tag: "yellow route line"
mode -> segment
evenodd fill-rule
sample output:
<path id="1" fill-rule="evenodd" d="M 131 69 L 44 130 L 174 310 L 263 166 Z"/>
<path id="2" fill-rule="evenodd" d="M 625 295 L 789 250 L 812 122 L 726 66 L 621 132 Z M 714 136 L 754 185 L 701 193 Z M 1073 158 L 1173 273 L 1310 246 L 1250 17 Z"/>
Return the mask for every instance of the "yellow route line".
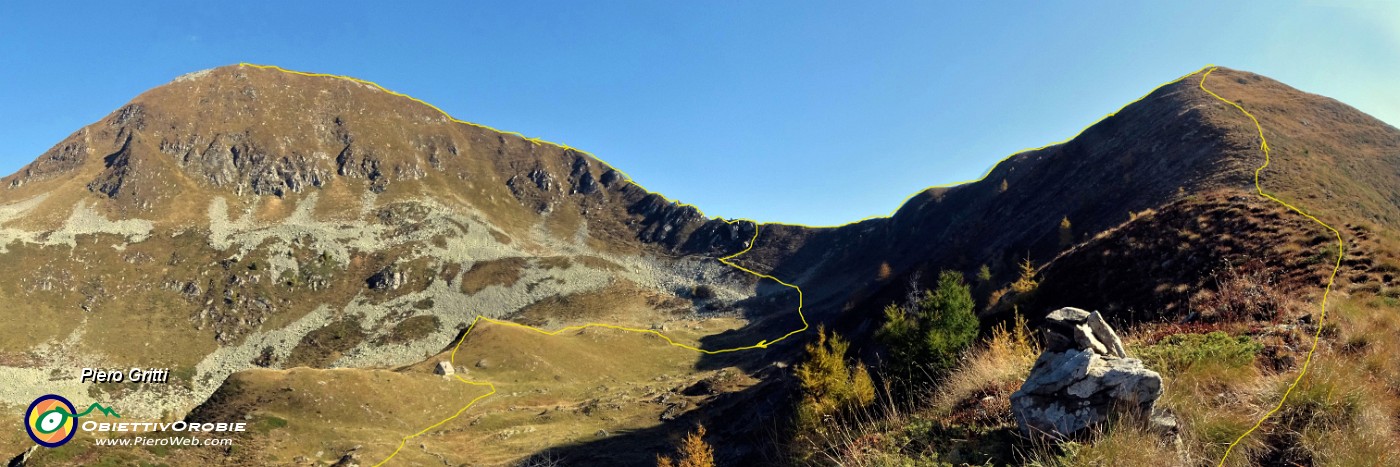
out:
<path id="1" fill-rule="evenodd" d="M 809 325 L 803 312 L 804 299 L 802 290 L 797 286 L 783 281 L 771 275 L 759 273 L 735 263 L 731 260 L 750 251 L 756 243 L 759 232 L 758 223 L 748 220 L 724 220 L 731 225 L 741 222 L 752 222 L 756 225 L 753 237 L 742 251 L 717 259 L 722 263 L 758 277 L 772 280 L 797 292 L 799 298 L 797 313 L 802 323 L 801 327 L 772 340 L 764 339 L 754 344 L 746 346 L 714 350 L 707 350 L 676 341 L 670 337 L 655 330 L 628 327 L 604 323 L 591 323 L 565 327 L 551 331 L 518 323 L 477 316 L 458 341 L 450 355 L 449 360 L 454 367 L 456 353 L 474 328 L 483 321 L 491 324 L 518 328 L 549 336 L 591 328 L 602 328 L 653 335 L 665 340 L 668 345 L 710 355 L 765 348 L 809 329 Z M 497 389 L 494 384 L 488 381 L 470 381 L 459 375 L 453 376 L 461 382 L 475 386 L 484 386 L 489 388 L 488 392 L 473 399 L 452 415 L 424 429 L 403 438 L 397 448 L 387 457 L 374 466 L 383 466 L 399 453 L 409 440 L 425 434 L 458 417 L 478 402 L 496 393 Z"/>
<path id="2" fill-rule="evenodd" d="M 754 233 L 744 250 L 718 259 L 721 263 L 760 278 L 771 280 L 796 291 L 798 295 L 797 314 L 803 326 L 774 339 L 763 339 L 753 345 L 713 350 L 704 349 L 676 341 L 670 337 L 656 330 L 635 328 L 603 323 L 591 323 L 566 327 L 551 331 L 516 323 L 477 316 L 472 322 L 454 347 L 449 360 L 455 367 L 455 354 L 475 326 L 483 321 L 493 324 L 521 328 L 545 335 L 554 336 L 561 333 L 591 328 L 603 328 L 654 335 L 666 341 L 669 345 L 709 355 L 764 348 L 810 329 L 803 310 L 805 298 L 801 288 L 771 275 L 757 272 L 733 262 L 733 259 L 748 252 L 756 245 L 760 226 L 758 222 L 746 219 L 722 220 L 731 226 L 740 222 L 754 223 Z M 304 76 L 342 79 L 374 87 L 389 94 L 409 99 L 429 107 L 454 122 L 478 127 L 497 132 L 515 135 L 532 142 L 551 145 L 583 153 L 606 165 L 611 166 L 589 153 L 568 146 L 528 137 L 512 132 L 505 132 L 486 126 L 460 120 L 431 104 L 404 94 L 389 90 L 373 82 L 346 76 L 286 70 L 276 66 L 241 63 L 240 66 L 272 70 Z M 398 454 L 409 440 L 422 435 L 456 418 L 480 401 L 496 393 L 496 387 L 488 381 L 471 381 L 456 375 L 456 379 L 469 385 L 489 387 L 489 392 L 473 399 L 452 415 L 424 429 L 403 438 L 397 448 L 386 458 L 374 466 L 382 466 Z M 630 182 L 631 177 L 618 169 Z"/>
<path id="3" fill-rule="evenodd" d="M 1236 107 L 1253 122 L 1258 132 L 1265 161 L 1255 172 L 1255 187 L 1261 196 L 1276 202 L 1332 231 L 1338 240 L 1338 258 L 1323 294 L 1318 329 L 1309 352 L 1300 372 L 1277 405 L 1230 445 L 1219 463 L 1222 467 L 1235 446 L 1262 425 L 1264 421 L 1280 409 L 1293 389 L 1298 385 L 1311 363 L 1319 341 L 1322 321 L 1326 316 L 1326 302 L 1339 269 L 1344 251 L 1340 232 L 1317 218 L 1263 191 L 1259 183 L 1259 174 L 1270 164 L 1269 150 L 1258 120 L 1241 106 L 1221 97 L 1205 87 L 1205 80 L 1217 67 L 1209 65 L 1157 86 L 1143 95 L 1095 121 L 1064 140 L 1014 152 L 989 167 L 978 179 L 931 186 L 910 195 L 887 215 L 877 215 L 834 226 L 794 225 L 811 228 L 835 228 L 879 218 L 889 218 L 902 206 L 919 194 L 929 189 L 949 187 L 983 181 L 1000 164 L 1017 155 L 1067 143 L 1098 123 L 1117 114 L 1121 110 L 1142 100 L 1163 87 L 1173 84 L 1204 71 L 1198 87 L 1218 100 Z M 730 225 L 740 222 L 752 222 L 755 226 L 754 237 L 743 251 L 718 259 L 722 263 L 758 277 L 771 280 L 797 291 L 799 296 L 798 315 L 802 322 L 802 327 L 771 341 L 765 339 L 753 345 L 717 350 L 703 349 L 677 342 L 656 330 L 633 328 L 602 323 L 589 323 L 550 331 L 516 323 L 477 316 L 458 341 L 449 359 L 455 365 L 456 352 L 469 333 L 482 321 L 499 325 L 512 326 L 551 336 L 566 332 L 595 327 L 650 334 L 660 337 L 670 345 L 710 355 L 763 348 L 805 331 L 810 327 L 803 312 L 803 293 L 800 288 L 767 274 L 762 274 L 734 263 L 732 259 L 750 251 L 756 243 L 760 223 L 747 219 L 723 220 Z M 239 63 L 243 66 L 311 77 L 322 77 L 346 80 L 373 87 L 389 94 L 408 99 L 431 108 L 454 122 L 519 137 L 533 143 L 550 145 L 584 154 L 620 173 L 630 182 L 646 190 L 629 175 L 589 152 L 566 145 L 526 136 L 517 132 L 503 131 L 489 126 L 457 119 L 436 106 L 408 95 L 390 90 L 374 82 L 348 76 L 287 70 L 277 66 Z M 481 400 L 496 393 L 496 387 L 490 382 L 466 380 L 457 374 L 457 379 L 466 384 L 491 388 L 489 392 L 475 398 L 451 416 L 403 439 L 393 453 L 375 466 L 381 466 L 394 457 L 410 439 L 420 436 L 458 417 Z M 696 206 L 667 199 L 670 203 L 694 209 L 706 218 L 710 217 Z"/>
<path id="4" fill-rule="evenodd" d="M 1206 88 L 1205 83 L 1207 78 L 1217 67 L 1208 66 L 1208 70 L 1202 75 L 1199 85 L 1201 89 L 1215 98 L 1232 106 L 1249 118 L 1257 130 L 1265 162 L 1254 171 L 1254 183 L 1257 191 L 1261 196 L 1278 203 L 1331 231 L 1336 236 L 1338 253 L 1336 261 L 1321 298 L 1319 318 L 1311 346 L 1298 374 L 1275 406 L 1261 417 L 1253 426 L 1231 443 L 1217 465 L 1223 467 L 1234 448 L 1248 436 L 1260 428 L 1265 421 L 1280 410 L 1295 387 L 1299 384 L 1309 368 L 1319 344 L 1322 326 L 1327 314 L 1326 304 L 1336 277 L 1339 271 L 1344 254 L 1344 244 L 1340 231 L 1310 214 L 1265 192 L 1259 182 L 1260 174 L 1270 163 L 1270 151 L 1261 126 L 1257 118 L 1237 103 L 1226 99 Z"/>
<path id="5" fill-rule="evenodd" d="M 740 222 L 752 222 L 755 226 L 754 236 L 744 250 L 718 259 L 722 263 L 758 277 L 771 280 L 797 291 L 799 299 L 797 313 L 802 323 L 802 327 L 773 340 L 764 340 L 749 346 L 715 350 L 707 350 L 677 342 L 656 330 L 632 328 L 602 323 L 592 323 L 549 331 L 516 323 L 477 316 L 454 347 L 449 359 L 455 366 L 455 355 L 468 334 L 483 320 L 489 323 L 516 327 L 551 336 L 568 331 L 596 327 L 650 334 L 660 337 L 670 345 L 710 355 L 763 348 L 809 329 L 809 325 L 803 312 L 804 298 L 802 290 L 771 275 L 759 273 L 730 261 L 749 251 L 756 245 L 760 224 L 752 219 L 724 220 L 731 225 Z M 408 95 L 390 90 L 374 82 L 348 76 L 287 70 L 277 66 L 240 63 L 240 66 L 270 70 L 310 77 L 321 77 L 345 80 L 373 87 L 389 94 L 405 98 L 426 106 L 440 113 L 451 121 L 500 133 L 513 135 L 534 143 L 549 145 L 585 154 L 621 174 L 630 182 L 646 190 L 629 175 L 588 152 L 566 145 L 529 137 L 516 132 L 503 131 L 484 125 L 457 119 L 436 106 Z M 888 215 L 872 216 L 837 226 L 819 226 L 797 225 L 812 228 L 832 228 L 855 224 L 871 219 L 892 217 L 898 209 L 919 194 L 930 189 L 947 187 L 978 182 L 985 179 L 996 166 L 1019 154 L 1043 149 L 1068 142 L 1099 122 L 1115 115 L 1124 108 L 1144 99 L 1161 88 L 1178 82 L 1207 68 L 1197 70 L 1162 84 L 1116 110 L 1087 125 L 1073 136 L 1061 141 L 1018 151 L 1011 154 L 994 164 L 978 179 L 932 186 L 911 194 Z M 475 386 L 484 386 L 490 389 L 487 393 L 473 399 L 451 416 L 415 433 L 403 438 L 397 448 L 386 458 L 374 466 L 382 466 L 399 453 L 409 440 L 425 434 L 456 418 L 480 401 L 496 393 L 496 388 L 492 383 L 484 381 L 471 381 L 456 375 L 458 381 Z M 674 204 L 692 208 L 708 219 L 700 207 L 667 199 Z"/>
<path id="6" fill-rule="evenodd" d="M 645 191 L 658 195 L 667 201 L 682 207 L 690 207 L 706 218 L 713 217 L 706 214 L 697 206 L 669 199 L 664 194 L 647 189 L 624 171 L 608 163 L 590 152 L 563 144 L 526 136 L 518 132 L 500 130 L 486 125 L 457 119 L 436 106 L 414 97 L 388 89 L 374 82 L 349 76 L 288 70 L 274 65 L 261 65 L 243 62 L 238 66 L 270 70 L 311 77 L 321 77 L 345 80 L 373 87 L 391 95 L 405 98 L 426 106 L 440 113 L 451 121 L 504 134 L 513 135 L 534 143 L 554 146 L 562 149 L 571 150 L 588 156 L 623 175 L 627 180 Z M 892 217 L 903 206 L 915 197 L 929 189 L 944 188 L 979 182 L 987 178 L 997 166 L 1017 155 L 1066 143 L 1076 138 L 1091 127 L 1108 118 L 1112 117 L 1125 108 L 1140 101 L 1163 87 L 1179 82 L 1191 76 L 1213 67 L 1212 64 L 1161 84 L 1136 99 L 1101 117 L 1066 139 L 1037 147 L 1021 149 L 1010 154 L 993 164 L 977 179 L 934 185 L 912 193 L 894 207 L 889 214 L 868 216 L 857 220 L 837 225 L 821 225 L 768 223 L 778 225 L 791 225 L 810 228 L 837 228 L 860 223 L 869 220 Z M 742 218 L 757 225 L 758 222 Z"/>

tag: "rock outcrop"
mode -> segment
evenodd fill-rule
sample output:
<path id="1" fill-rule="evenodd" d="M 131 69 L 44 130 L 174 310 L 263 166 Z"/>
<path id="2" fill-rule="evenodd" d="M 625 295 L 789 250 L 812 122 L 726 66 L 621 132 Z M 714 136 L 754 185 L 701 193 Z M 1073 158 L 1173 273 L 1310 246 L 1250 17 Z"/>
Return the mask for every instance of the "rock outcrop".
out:
<path id="1" fill-rule="evenodd" d="M 12 458 L 8 463 L 8 467 L 24 467 L 30 465 L 29 462 L 31 458 L 38 448 L 38 445 L 33 445 L 18 455 Z"/>
<path id="2" fill-rule="evenodd" d="M 376 273 L 366 280 L 366 283 L 369 288 L 376 290 L 396 290 L 406 283 L 406 278 L 403 272 L 397 270 L 392 266 L 387 266 Z"/>
<path id="3" fill-rule="evenodd" d="M 1046 317 L 1045 332 L 1046 349 L 1036 361 L 1030 374 L 1019 390 L 1011 396 L 1012 408 L 1022 431 L 1028 435 L 1046 435 L 1057 438 L 1073 437 L 1108 420 L 1114 412 L 1132 412 L 1146 419 L 1152 416 L 1155 403 L 1162 393 L 1162 382 L 1159 374 L 1144 367 L 1140 360 L 1128 358 L 1119 338 L 1098 313 L 1067 307 L 1052 312 Z"/>

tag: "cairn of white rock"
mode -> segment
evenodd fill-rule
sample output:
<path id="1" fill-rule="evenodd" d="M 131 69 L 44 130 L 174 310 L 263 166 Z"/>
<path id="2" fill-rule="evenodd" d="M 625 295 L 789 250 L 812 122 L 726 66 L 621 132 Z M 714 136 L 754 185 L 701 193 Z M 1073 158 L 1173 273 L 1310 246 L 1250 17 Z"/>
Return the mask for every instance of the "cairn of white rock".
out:
<path id="1" fill-rule="evenodd" d="M 1145 419 L 1153 417 L 1154 404 L 1162 392 L 1162 382 L 1159 374 L 1144 367 L 1140 360 L 1128 358 L 1119 338 L 1097 311 L 1091 312 L 1067 307 L 1052 312 L 1044 319 L 1045 350 L 1038 358 L 1027 379 L 1011 398 L 1012 409 L 1024 434 L 1064 438 L 1079 435 L 1089 428 L 1107 421 L 1115 411 L 1131 411 Z M 1153 420 L 1157 425 L 1169 422 Z"/>

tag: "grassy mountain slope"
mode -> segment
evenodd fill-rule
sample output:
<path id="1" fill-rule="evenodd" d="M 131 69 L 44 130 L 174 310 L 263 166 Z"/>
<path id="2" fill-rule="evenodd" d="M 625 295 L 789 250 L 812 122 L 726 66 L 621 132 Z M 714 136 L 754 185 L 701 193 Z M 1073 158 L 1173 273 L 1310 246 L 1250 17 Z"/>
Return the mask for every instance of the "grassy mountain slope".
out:
<path id="1" fill-rule="evenodd" d="M 17 407 L 42 391 L 67 393 L 77 401 L 118 399 L 135 417 L 251 417 L 264 427 L 241 443 L 245 451 L 177 453 L 171 462 L 332 460 L 359 444 L 366 459 L 385 455 L 398 438 L 447 415 L 480 391 L 428 372 L 478 314 L 549 327 L 600 321 L 659 330 L 706 348 L 745 345 L 795 329 L 796 293 L 713 260 L 756 243 L 736 263 L 800 285 L 809 317 L 866 343 L 883 307 L 938 270 L 991 271 L 975 296 L 991 319 L 1070 305 L 1104 310 L 1119 325 L 1143 326 L 1129 339 L 1148 347 L 1183 319 L 1240 333 L 1245 320 L 1276 324 L 1302 315 L 1320 280 L 1327 240 L 1317 226 L 1254 194 L 1254 170 L 1262 162 L 1253 123 L 1201 89 L 1199 72 L 1159 88 L 1066 142 L 1010 156 L 980 181 L 918 193 L 892 216 L 831 228 L 723 222 L 639 188 L 620 172 L 582 152 L 454 121 L 430 107 L 360 82 L 235 65 L 193 74 L 143 94 L 111 115 L 75 133 L 0 185 L 0 254 L 24 266 L 0 272 L 0 300 L 27 305 L 1 311 L 0 375 L 18 383 L 0 401 Z M 781 415 L 774 412 L 790 389 L 785 371 L 770 364 L 795 358 L 801 338 L 755 353 L 707 356 L 660 345 L 653 337 L 596 330 L 552 338 L 515 328 L 487 327 L 468 338 L 456 364 L 470 378 L 498 382 L 502 392 L 408 449 L 409 461 L 508 463 L 544 451 L 592 463 L 642 463 L 697 419 L 710 422 L 729 462 L 767 461 Z M 1258 116 L 1275 154 L 1262 186 L 1345 230 L 1349 246 L 1342 291 L 1384 306 L 1398 270 L 1387 239 L 1400 217 L 1400 131 L 1339 103 L 1249 73 L 1221 68 L 1211 74 L 1206 86 Z M 171 366 L 178 383 L 156 390 L 72 384 L 71 369 L 84 366 Z M 1014 280 L 1022 258 L 1041 265 L 1034 293 L 993 294 Z M 1298 336 L 1278 338 L 1263 374 L 1283 372 L 1296 358 Z M 1280 297 L 1266 309 L 1230 307 L 1229 298 L 1248 295 Z M 46 458 L 97 460 L 88 444 Z M 996 386 L 975 394 L 998 394 L 1017 373 L 1001 367 Z M 396 392 L 440 395 L 395 406 Z M 161 453 L 122 452 L 134 459 L 161 461 Z"/>

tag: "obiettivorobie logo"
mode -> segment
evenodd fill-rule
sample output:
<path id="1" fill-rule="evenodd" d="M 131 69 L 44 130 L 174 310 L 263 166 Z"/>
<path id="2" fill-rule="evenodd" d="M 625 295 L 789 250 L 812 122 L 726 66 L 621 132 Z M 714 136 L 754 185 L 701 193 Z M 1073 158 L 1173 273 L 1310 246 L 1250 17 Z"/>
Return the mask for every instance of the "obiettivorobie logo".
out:
<path id="1" fill-rule="evenodd" d="M 95 420 L 79 420 L 95 411 L 109 417 L 122 418 L 114 409 L 95 402 L 79 414 L 70 401 L 59 395 L 50 394 L 39 397 L 29 407 L 24 417 L 27 434 L 39 445 L 51 448 L 59 447 L 70 441 L 79 430 L 98 435 L 96 446 L 231 446 L 233 438 L 219 438 L 216 434 L 247 432 L 247 422 L 135 421 L 100 422 Z M 187 436 L 170 436 L 181 432 Z M 121 436 L 125 434 L 135 434 L 135 436 Z"/>
<path id="2" fill-rule="evenodd" d="M 108 416 L 120 418 L 119 414 L 112 409 L 95 402 L 82 412 L 78 413 L 72 403 L 62 396 L 49 394 L 35 399 L 24 415 L 27 434 L 39 445 L 50 448 L 61 446 L 71 440 L 78 430 L 78 419 L 96 410 Z"/>

